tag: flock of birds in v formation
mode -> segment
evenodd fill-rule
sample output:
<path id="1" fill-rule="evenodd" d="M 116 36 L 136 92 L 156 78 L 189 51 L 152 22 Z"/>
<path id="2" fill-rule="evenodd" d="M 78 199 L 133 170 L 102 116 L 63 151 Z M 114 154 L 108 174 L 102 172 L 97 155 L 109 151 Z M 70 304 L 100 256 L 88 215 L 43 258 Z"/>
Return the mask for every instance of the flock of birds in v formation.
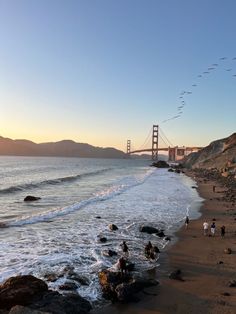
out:
<path id="1" fill-rule="evenodd" d="M 180 104 L 177 108 L 177 113 L 173 116 L 169 118 L 162 121 L 162 123 L 166 123 L 166 122 L 180 118 L 183 113 L 184 108 L 186 105 L 186 101 L 185 97 L 193 93 L 192 91 L 188 91 L 184 90 L 180 92 L 179 97 Z M 236 61 L 236 57 L 232 58 L 223 57 L 219 58 L 219 63 L 214 63 L 209 66 L 208 69 L 197 76 L 197 79 L 201 79 L 202 77 L 207 75 L 209 74 L 219 67 L 221 63 L 227 60 L 231 60 L 235 62 Z M 227 68 L 224 70 L 228 72 L 232 71 L 232 68 Z M 192 87 L 195 88 L 199 85 L 196 84 L 192 84 Z M 233 74 L 232 77 L 236 77 L 236 74 Z"/>

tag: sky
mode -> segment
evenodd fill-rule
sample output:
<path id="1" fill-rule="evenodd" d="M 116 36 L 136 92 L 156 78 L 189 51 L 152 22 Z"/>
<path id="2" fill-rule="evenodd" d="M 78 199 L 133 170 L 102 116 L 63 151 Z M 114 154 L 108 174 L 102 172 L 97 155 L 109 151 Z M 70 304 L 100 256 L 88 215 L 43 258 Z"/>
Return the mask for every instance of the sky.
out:
<path id="1" fill-rule="evenodd" d="M 159 125 L 162 131 L 173 145 L 204 146 L 217 139 L 226 137 L 236 131 L 236 59 L 235 20 L 236 0 L 48 0 L 0 0 L 0 136 L 16 139 L 27 139 L 38 143 L 67 139 L 102 147 L 114 147 L 122 150 L 126 150 L 126 141 L 130 138 L 132 147 L 137 149 L 142 146 L 153 125 Z"/>

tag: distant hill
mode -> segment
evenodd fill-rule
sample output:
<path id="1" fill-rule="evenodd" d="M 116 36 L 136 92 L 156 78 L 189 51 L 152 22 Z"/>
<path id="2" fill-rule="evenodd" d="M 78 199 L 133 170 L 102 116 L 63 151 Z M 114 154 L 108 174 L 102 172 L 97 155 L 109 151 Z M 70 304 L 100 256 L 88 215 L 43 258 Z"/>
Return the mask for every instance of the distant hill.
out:
<path id="1" fill-rule="evenodd" d="M 217 168 L 219 171 L 225 168 L 229 168 L 236 169 L 236 133 L 233 133 L 232 135 L 226 138 L 220 139 L 213 142 L 198 152 L 197 153 L 193 153 L 186 157 L 183 163 L 185 167 L 192 168 L 201 168 L 206 169 Z"/>
<path id="2" fill-rule="evenodd" d="M 84 143 L 77 143 L 71 140 L 64 140 L 57 142 L 52 142 L 37 144 L 31 141 L 25 140 L 14 140 L 6 138 L 0 136 L 0 155 L 28 156 L 49 156 L 68 157 L 103 158 L 126 158 L 126 154 L 123 152 L 114 148 L 109 147 L 105 148 L 97 147 Z"/>

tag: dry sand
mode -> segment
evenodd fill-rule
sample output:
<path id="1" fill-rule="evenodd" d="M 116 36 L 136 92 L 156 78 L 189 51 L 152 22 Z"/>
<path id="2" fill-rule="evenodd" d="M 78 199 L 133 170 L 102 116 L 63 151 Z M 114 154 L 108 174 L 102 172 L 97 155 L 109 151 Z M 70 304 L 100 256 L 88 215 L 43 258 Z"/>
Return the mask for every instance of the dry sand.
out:
<path id="1" fill-rule="evenodd" d="M 163 313 L 200 314 L 198 313 L 231 314 L 236 313 L 236 287 L 228 287 L 229 280 L 236 280 L 236 208 L 235 204 L 220 200 L 224 194 L 225 189 L 216 182 L 203 180 L 203 178 L 196 178 L 199 193 L 205 200 L 201 209 L 202 216 L 196 220 L 191 220 L 187 230 L 184 225 L 177 233 L 178 241 L 168 249 L 162 253 L 161 263 L 161 267 L 157 269 L 154 275 L 161 283 L 158 287 L 147 289 L 140 294 L 141 300 L 137 303 L 108 305 L 99 310 L 94 310 L 93 313 L 100 314 L 116 314 L 120 313 L 129 314 L 152 314 Z M 216 220 L 216 235 L 213 237 L 203 236 L 203 222 L 207 220 L 210 226 L 213 218 Z M 184 281 L 172 280 L 167 277 L 172 270 L 181 269 Z M 226 233 L 224 238 L 221 238 L 220 229 L 222 225 L 226 225 Z M 232 254 L 227 254 L 223 251 L 227 248 L 232 248 Z M 213 192 L 213 185 L 216 185 L 216 193 Z M 191 172 L 187 174 L 194 176 Z"/>

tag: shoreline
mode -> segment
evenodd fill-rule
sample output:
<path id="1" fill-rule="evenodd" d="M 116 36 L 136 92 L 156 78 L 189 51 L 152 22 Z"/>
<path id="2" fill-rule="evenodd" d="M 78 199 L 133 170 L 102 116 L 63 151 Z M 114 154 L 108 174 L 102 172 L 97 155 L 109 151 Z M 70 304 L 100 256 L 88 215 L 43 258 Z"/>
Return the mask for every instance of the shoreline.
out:
<path id="1" fill-rule="evenodd" d="M 235 251 L 236 237 L 235 229 L 236 221 L 236 204 L 223 199 L 227 188 L 223 187 L 220 182 L 207 179 L 197 176 L 191 171 L 187 171 L 186 175 L 196 181 L 198 194 L 204 199 L 200 211 L 201 217 L 191 220 L 187 229 L 183 225 L 175 234 L 176 239 L 161 254 L 160 261 L 161 267 L 156 268 L 151 276 L 160 281 L 160 285 L 156 287 L 147 289 L 140 293 L 141 301 L 136 303 L 122 304 L 110 304 L 98 309 L 95 308 L 91 313 L 96 314 L 120 313 L 131 314 L 164 314 L 179 313 L 183 314 L 194 313 L 211 313 L 232 314 L 236 312 L 236 288 L 229 286 L 229 281 L 236 280 L 235 270 L 236 258 L 236 249 Z M 211 224 L 214 218 L 217 227 L 215 237 L 204 236 L 202 224 L 206 219 Z M 169 272 L 181 269 L 183 281 L 168 279 Z M 220 235 L 220 226 L 226 225 L 226 233 L 223 239 Z M 228 248 L 232 248 L 232 254 L 227 254 L 223 251 Z M 213 192 L 213 185 L 216 185 L 216 192 Z"/>

